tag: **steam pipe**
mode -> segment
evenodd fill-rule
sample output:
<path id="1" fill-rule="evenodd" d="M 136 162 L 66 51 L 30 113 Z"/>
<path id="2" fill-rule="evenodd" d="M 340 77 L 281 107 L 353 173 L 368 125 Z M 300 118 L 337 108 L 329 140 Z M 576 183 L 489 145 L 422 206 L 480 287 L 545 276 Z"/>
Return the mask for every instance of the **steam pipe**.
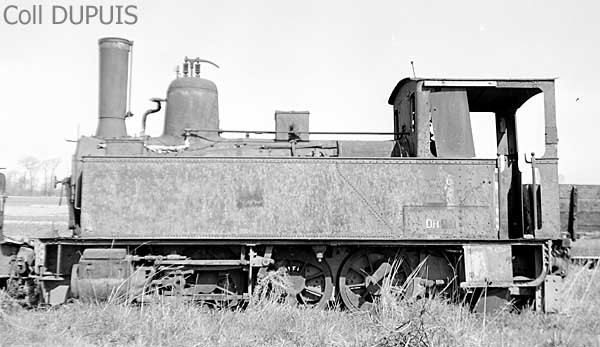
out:
<path id="1" fill-rule="evenodd" d="M 129 67 L 130 54 L 133 42 L 122 38 L 103 38 L 99 40 L 99 120 L 96 135 L 97 137 L 110 138 L 127 136 L 125 121 L 127 110 Z"/>
<path id="2" fill-rule="evenodd" d="M 161 102 L 166 102 L 166 100 L 165 99 L 157 98 L 152 98 L 149 100 L 156 103 L 156 108 L 147 110 L 143 115 L 142 118 L 142 125 L 141 136 L 144 137 L 145 135 L 146 124 L 147 116 L 153 113 L 159 112 L 160 111 L 162 107 Z"/>

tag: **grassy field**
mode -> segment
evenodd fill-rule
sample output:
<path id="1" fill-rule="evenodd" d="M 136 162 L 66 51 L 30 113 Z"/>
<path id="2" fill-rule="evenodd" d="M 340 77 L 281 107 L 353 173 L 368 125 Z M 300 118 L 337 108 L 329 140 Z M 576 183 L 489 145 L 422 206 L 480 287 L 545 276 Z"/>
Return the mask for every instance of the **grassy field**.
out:
<path id="1" fill-rule="evenodd" d="M 312 309 L 277 303 L 269 299 L 257 299 L 244 310 L 216 309 L 183 303 L 169 302 L 138 306 L 115 303 L 84 303 L 76 302 L 54 308 L 27 310 L 22 308 L 0 291 L 0 346 L 382 346 L 600 346 L 600 274 L 598 269 L 574 268 L 562 287 L 562 306 L 558 314 L 543 314 L 526 309 L 519 314 L 502 311 L 491 314 L 474 314 L 461 305 L 447 303 L 440 299 L 402 300 L 387 291 L 374 312 L 353 313 L 337 309 Z"/>
<path id="2" fill-rule="evenodd" d="M 67 228 L 68 212 L 66 202 L 63 197 L 62 203 L 59 207 L 59 197 L 49 197 L 9 196 L 6 202 L 4 229 L 4 234 L 9 237 L 18 238 L 24 237 L 31 238 L 61 235 L 68 236 L 69 232 Z"/>
<path id="3" fill-rule="evenodd" d="M 22 308 L 0 291 L 0 346 L 382 346 L 600 346 L 600 269 L 572 268 L 561 289 L 561 308 L 558 314 L 543 314 L 526 309 L 519 314 L 503 311 L 491 314 L 477 314 L 469 312 L 464 306 L 447 303 L 440 299 L 402 300 L 394 295 L 392 291 L 387 291 L 374 312 L 352 313 L 337 308 L 325 309 L 312 309 L 277 303 L 267 298 L 257 298 L 245 310 L 215 309 L 182 303 L 167 302 L 141 306 L 127 305 L 116 303 L 86 303 L 76 302 L 58 307 L 29 310 Z M 57 206 L 57 198 L 43 198 L 11 197 L 7 206 L 7 234 L 13 236 L 23 235 L 33 237 L 66 230 L 66 206 Z"/>

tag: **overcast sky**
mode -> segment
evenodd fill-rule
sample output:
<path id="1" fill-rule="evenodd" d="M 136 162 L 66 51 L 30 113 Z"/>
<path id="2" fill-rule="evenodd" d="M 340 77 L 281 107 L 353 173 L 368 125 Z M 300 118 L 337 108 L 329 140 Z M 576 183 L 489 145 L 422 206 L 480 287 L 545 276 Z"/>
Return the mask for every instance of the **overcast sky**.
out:
<path id="1" fill-rule="evenodd" d="M 409 61 L 414 60 L 417 75 L 431 77 L 557 77 L 557 105 L 560 165 L 559 170 L 567 182 L 600 184 L 597 135 L 600 125 L 599 111 L 594 102 L 599 92 L 600 68 L 598 1 L 411 1 L 160 1 L 156 0 L 76 1 L 57 1 L 0 0 L 1 9 L 12 3 L 24 9 L 41 2 L 48 13 L 52 5 L 137 5 L 138 22 L 134 25 L 52 25 L 49 20 L 42 25 L 10 26 L 0 20 L 0 167 L 15 167 L 20 157 L 29 154 L 42 158 L 59 156 L 65 159 L 60 172 L 66 176 L 74 144 L 64 140 L 94 132 L 97 121 L 98 38 L 106 36 L 124 37 L 134 41 L 132 111 L 137 115 L 128 121 L 128 129 L 132 135 L 139 132 L 142 113 L 151 106 L 149 97 L 164 97 L 169 83 L 175 76 L 174 69 L 184 56 L 197 56 L 217 62 L 222 68 L 205 67 L 203 76 L 218 83 L 221 129 L 274 129 L 273 110 L 307 110 L 311 112 L 310 126 L 312 131 L 393 131 L 392 110 L 386 100 L 397 81 L 412 74 Z M 153 115 L 150 121 L 150 134 L 160 135 L 163 115 Z"/>

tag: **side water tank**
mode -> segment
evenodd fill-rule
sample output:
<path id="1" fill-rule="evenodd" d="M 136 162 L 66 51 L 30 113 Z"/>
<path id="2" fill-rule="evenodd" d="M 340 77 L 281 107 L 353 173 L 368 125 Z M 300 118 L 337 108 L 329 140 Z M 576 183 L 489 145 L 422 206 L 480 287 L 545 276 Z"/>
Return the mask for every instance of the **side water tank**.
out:
<path id="1" fill-rule="evenodd" d="M 218 98 L 217 87 L 212 81 L 199 77 L 199 62 L 209 62 L 200 59 L 192 60 L 186 58 L 184 65 L 184 77 L 180 77 L 174 80 L 170 85 L 167 92 L 166 112 L 163 136 L 171 136 L 180 137 L 184 133 L 184 129 L 203 130 L 196 132 L 197 135 L 210 138 L 218 137 L 218 131 L 206 131 L 219 129 Z M 195 69 L 195 76 L 192 76 L 192 69 Z"/>

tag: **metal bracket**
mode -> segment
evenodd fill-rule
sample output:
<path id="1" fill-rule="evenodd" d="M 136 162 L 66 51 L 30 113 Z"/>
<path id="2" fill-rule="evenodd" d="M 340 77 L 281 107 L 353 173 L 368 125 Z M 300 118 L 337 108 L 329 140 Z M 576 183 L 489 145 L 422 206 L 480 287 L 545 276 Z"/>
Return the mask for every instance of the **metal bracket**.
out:
<path id="1" fill-rule="evenodd" d="M 316 246 L 312 246 L 313 252 L 314 252 L 318 262 L 321 263 L 324 257 L 324 253 L 326 252 L 327 248 L 327 246 L 325 245 L 314 245 Z"/>
<path id="2" fill-rule="evenodd" d="M 532 236 L 535 237 L 535 234 L 538 228 L 538 215 L 537 194 L 536 173 L 535 168 L 536 170 L 536 162 L 535 153 L 531 152 L 530 160 L 527 159 L 527 155 L 524 153 L 524 159 L 526 163 L 531 164 L 532 178 L 532 201 L 533 209 L 532 207 L 533 221 Z"/>
<path id="3" fill-rule="evenodd" d="M 251 257 L 250 262 L 250 266 L 253 267 L 266 267 L 274 263 L 274 260 L 266 257 L 255 255 L 253 256 L 255 257 Z"/>
<path id="4" fill-rule="evenodd" d="M 267 270 L 267 266 L 274 263 L 274 259 L 271 259 L 272 256 L 273 246 L 266 246 L 265 250 L 264 255 L 261 262 L 268 262 L 268 264 L 260 267 L 259 271 L 257 276 L 259 280 L 265 276 L 266 276 Z"/>

